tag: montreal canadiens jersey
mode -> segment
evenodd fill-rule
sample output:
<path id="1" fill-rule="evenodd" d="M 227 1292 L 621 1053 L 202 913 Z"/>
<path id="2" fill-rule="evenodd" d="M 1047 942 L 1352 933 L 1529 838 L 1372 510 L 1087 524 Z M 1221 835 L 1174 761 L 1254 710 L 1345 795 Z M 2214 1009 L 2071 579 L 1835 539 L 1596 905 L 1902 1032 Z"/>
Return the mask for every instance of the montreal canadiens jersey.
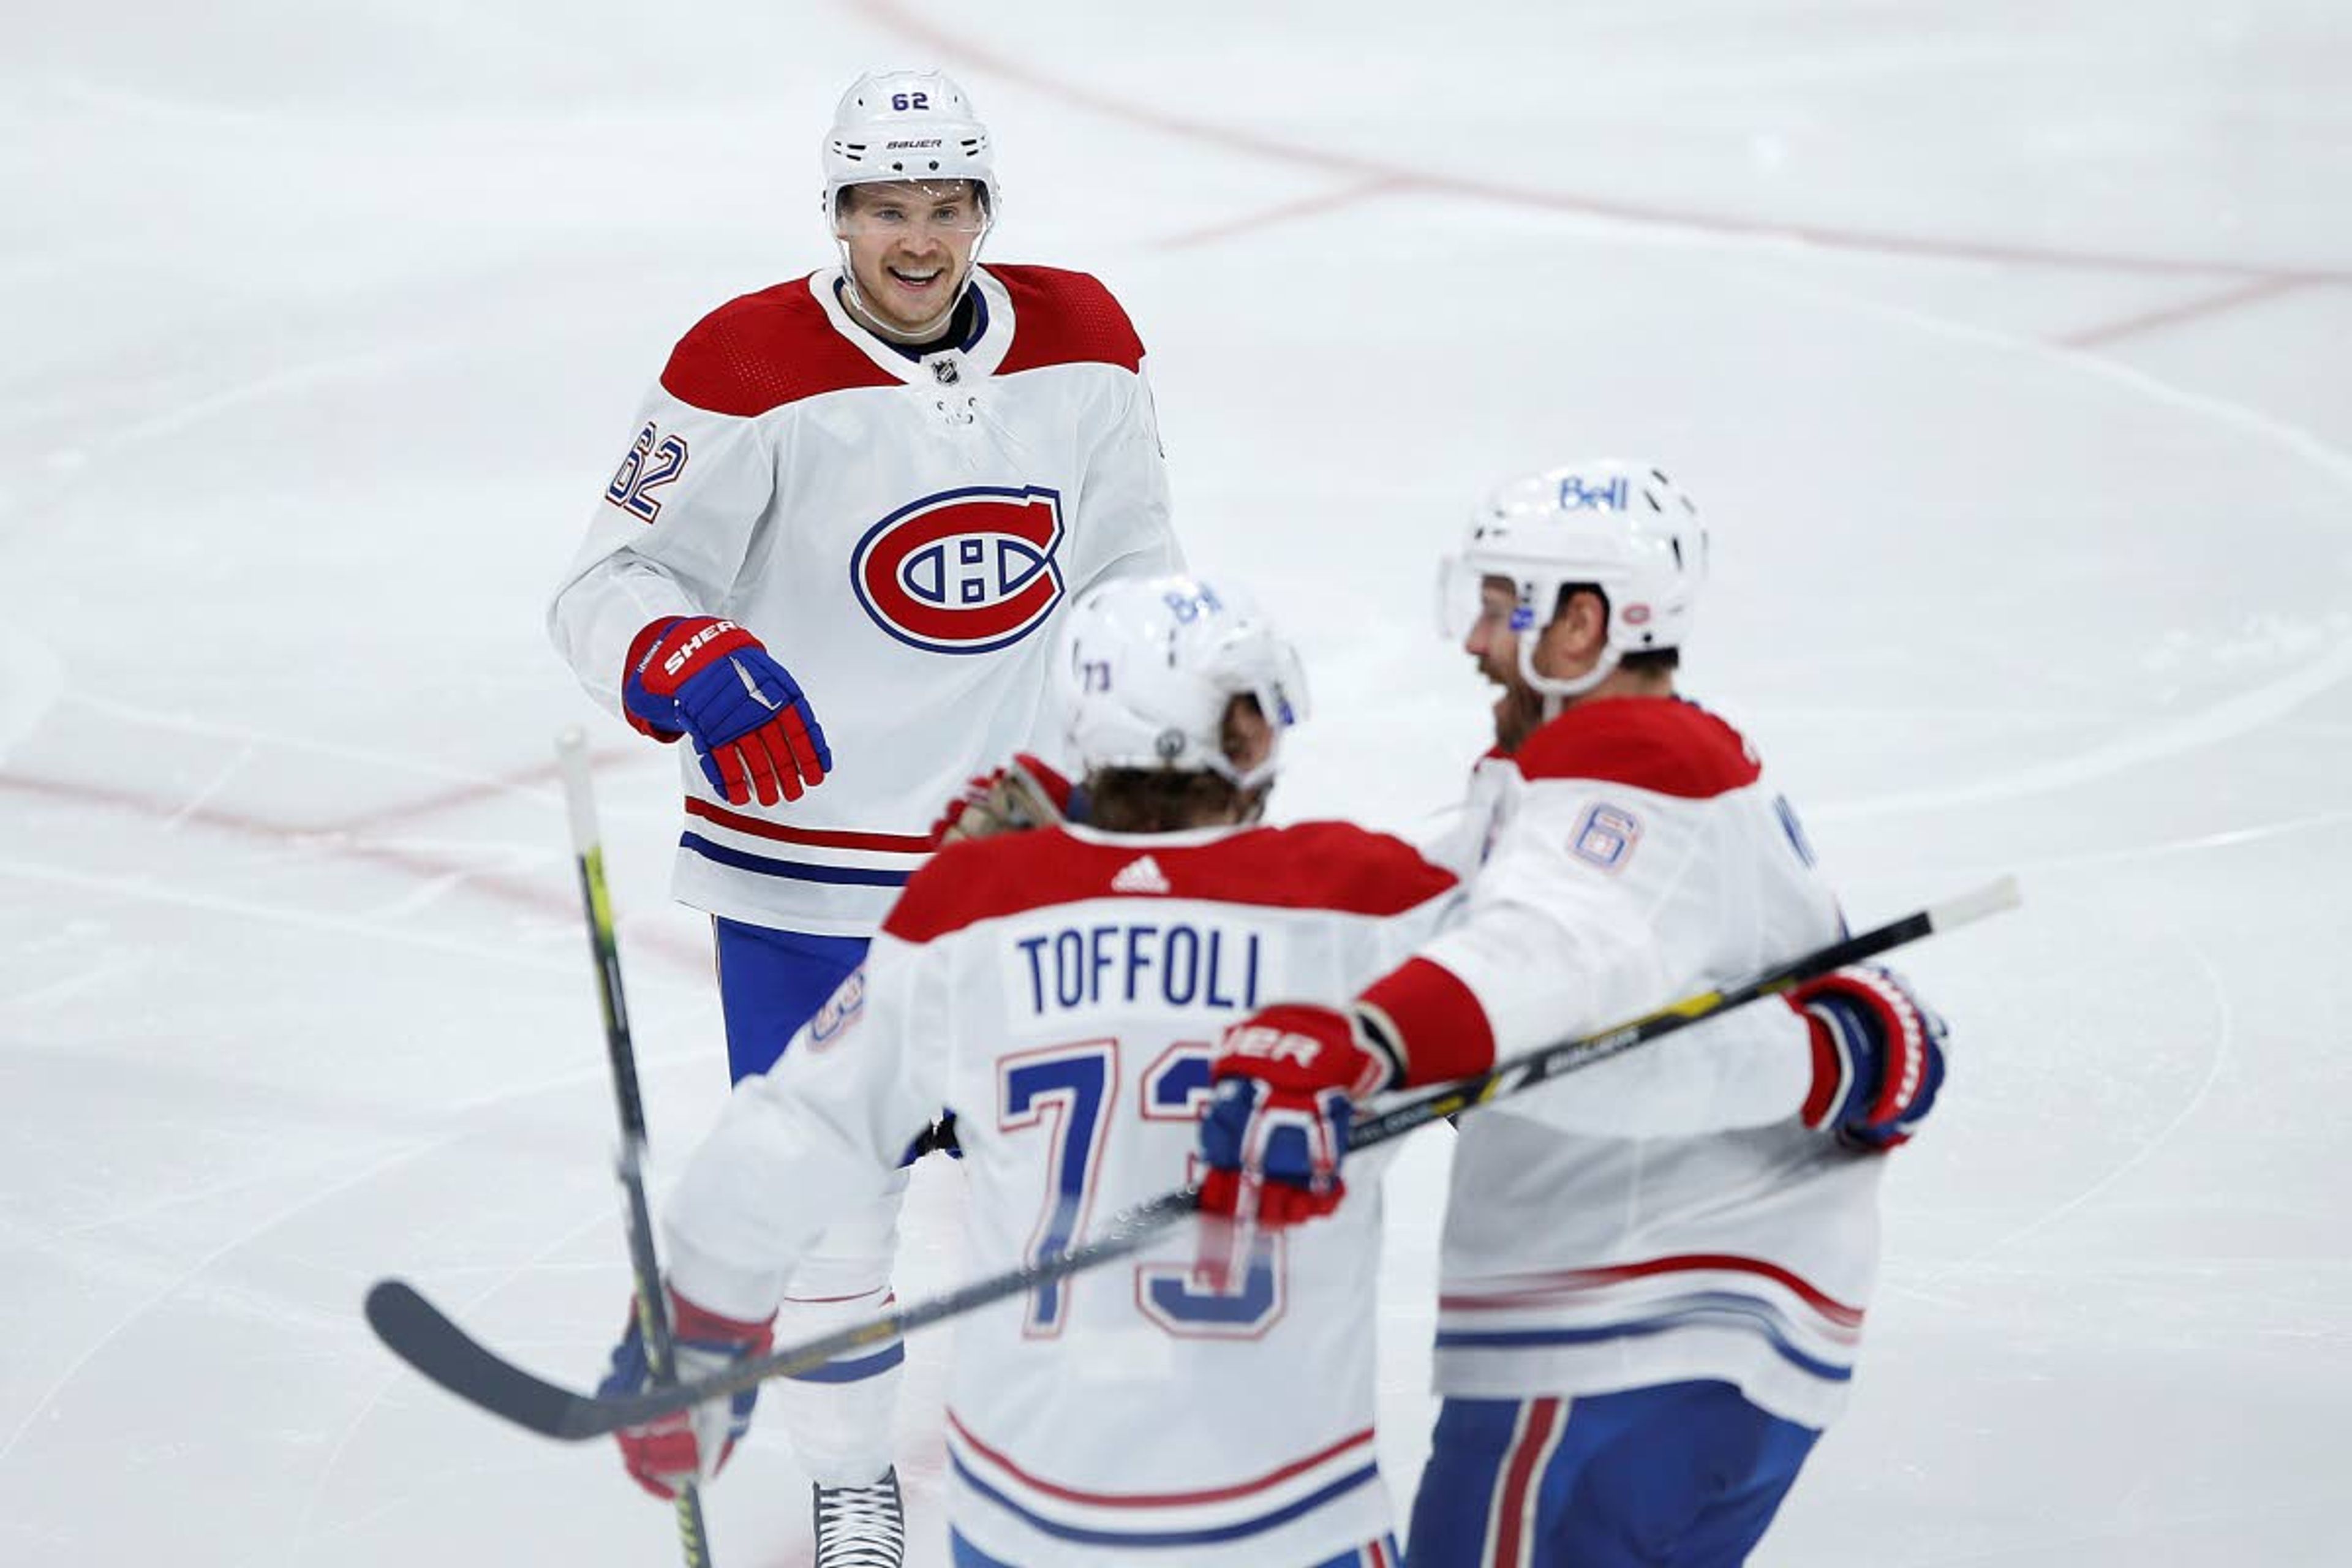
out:
<path id="1" fill-rule="evenodd" d="M 641 629 L 662 617 L 709 614 L 733 620 L 759 637 L 801 684 L 831 744 L 834 771 L 796 803 L 730 805 L 711 789 L 686 742 L 680 758 L 687 816 L 673 889 L 687 904 L 751 923 L 836 935 L 868 935 L 924 856 L 935 816 L 982 762 L 1051 746 L 1042 719 L 1053 633 L 1069 599 L 1102 579 L 1181 570 L 1142 346 L 1118 303 L 1093 277 L 1038 267 L 974 268 L 971 330 L 959 342 L 917 356 L 858 327 L 838 299 L 836 268 L 733 300 L 695 326 L 673 352 L 550 613 L 551 636 L 593 699 L 618 714 L 625 657 Z"/>
<path id="2" fill-rule="evenodd" d="M 1442 1248 L 1436 1387 L 1450 1396 L 1502 1398 L 1601 1393 L 1684 1379 L 1725 1379 L 1774 1415 L 1820 1428 L 1843 1407 L 1877 1263 L 1879 1158 L 1849 1154 L 1797 1120 L 1812 1071 L 1804 1023 L 1785 1003 L 1769 998 L 1462 1119 Z M 1793 813 L 1736 731 L 1680 699 L 1612 699 L 1575 704 L 1528 739 L 1517 754 L 1483 760 L 1454 850 L 1478 866 L 1462 920 L 1364 997 L 1389 1016 L 1404 1042 L 1489 1033 L 1499 1057 L 1604 1028 L 1838 940 L 1843 924 Z"/>
<path id="3" fill-rule="evenodd" d="M 793 1259 L 830 1219 L 876 1189 L 937 1106 L 955 1110 L 968 1192 L 965 1264 L 974 1278 L 1009 1270 L 1095 1234 L 1116 1214 L 1188 1182 L 1216 1037 L 1247 1009 L 1286 996 L 1339 1004 L 1427 937 L 1458 898 L 1457 880 L 1399 841 L 1338 823 L 1138 837 L 1058 828 L 950 846 L 918 872 L 855 975 L 764 1075 L 744 1080 L 665 1213 L 671 1279 L 684 1296 L 727 1314 L 756 1319 L 777 1305 Z M 985 1556 L 1034 1568 L 1104 1563 L 1228 1568 L 1322 1563 L 1387 1533 L 1391 1508 L 1373 1448 L 1380 1161 L 1349 1164 L 1349 1195 L 1333 1216 L 1283 1235 L 1235 1290 L 1216 1294 L 1194 1283 L 1192 1226 L 1172 1230 L 1165 1245 L 959 1319 L 947 1422 L 954 1528 Z"/>

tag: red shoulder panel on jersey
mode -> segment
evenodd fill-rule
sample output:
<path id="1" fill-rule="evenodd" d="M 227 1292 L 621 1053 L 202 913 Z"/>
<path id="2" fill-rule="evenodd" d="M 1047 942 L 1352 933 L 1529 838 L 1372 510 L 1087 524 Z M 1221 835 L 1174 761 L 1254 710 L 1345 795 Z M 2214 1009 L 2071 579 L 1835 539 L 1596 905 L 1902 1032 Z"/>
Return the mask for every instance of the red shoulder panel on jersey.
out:
<path id="1" fill-rule="evenodd" d="M 1708 799 L 1753 783 L 1760 774 L 1760 764 L 1736 731 L 1703 708 L 1677 699 L 1628 698 L 1580 702 L 1535 731 L 1515 755 L 1514 762 L 1527 779 L 1583 779 L 1619 784 L 1682 798 Z"/>
<path id="2" fill-rule="evenodd" d="M 1006 356 L 995 373 L 1000 375 L 1063 363 L 1102 363 L 1138 372 L 1145 349 L 1123 308 L 1098 279 L 1086 273 L 1036 266 L 990 264 L 987 269 L 1005 289 L 1013 305 L 1014 333 Z"/>
<path id="3" fill-rule="evenodd" d="M 981 921 L 1066 903 L 1125 893 L 1269 908 L 1313 909 L 1377 917 L 1401 914 L 1453 888 L 1457 879 L 1400 840 L 1336 821 L 1240 832 L 1205 844 L 1170 843 L 1142 835 L 1106 844 L 1052 828 L 950 845 L 916 872 L 883 925 L 890 934 L 909 942 L 927 942 Z"/>
<path id="4" fill-rule="evenodd" d="M 717 414 L 751 417 L 812 396 L 851 388 L 892 386 L 898 382 L 837 331 L 803 279 L 735 299 L 704 318 L 677 343 L 660 378 L 665 390 L 682 402 Z"/>

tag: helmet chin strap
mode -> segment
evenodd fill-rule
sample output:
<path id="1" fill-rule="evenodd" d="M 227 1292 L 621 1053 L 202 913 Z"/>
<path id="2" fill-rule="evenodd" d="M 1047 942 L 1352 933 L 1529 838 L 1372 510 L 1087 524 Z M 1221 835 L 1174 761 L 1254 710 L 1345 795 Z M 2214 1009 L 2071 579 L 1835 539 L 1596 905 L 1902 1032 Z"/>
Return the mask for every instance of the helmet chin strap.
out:
<path id="1" fill-rule="evenodd" d="M 912 344 L 925 342 L 938 336 L 952 319 L 971 284 L 985 241 L 993 226 L 992 218 L 982 230 L 966 259 L 962 275 L 944 309 L 931 321 L 910 331 L 886 325 L 864 297 L 857 281 L 848 240 L 836 226 L 834 235 L 840 258 L 843 289 L 859 321 L 887 340 Z"/>
<path id="2" fill-rule="evenodd" d="M 1245 795 L 1255 793 L 1258 795 L 1258 809 L 1262 811 L 1264 796 L 1279 769 L 1280 737 L 1277 732 L 1265 758 L 1256 766 L 1245 769 L 1237 767 L 1223 755 L 1204 759 L 1205 770 L 1215 773 L 1234 785 Z M 1255 821 L 1255 814 L 1244 820 Z"/>
<path id="3" fill-rule="evenodd" d="M 1519 672 L 1529 688 L 1544 697 L 1543 711 L 1546 721 L 1558 717 L 1570 699 L 1587 694 L 1607 679 L 1618 668 L 1622 653 L 1612 644 L 1604 645 L 1592 668 L 1581 676 L 1571 678 L 1544 676 L 1537 671 L 1534 662 L 1535 638 L 1522 633 L 1517 651 Z"/>

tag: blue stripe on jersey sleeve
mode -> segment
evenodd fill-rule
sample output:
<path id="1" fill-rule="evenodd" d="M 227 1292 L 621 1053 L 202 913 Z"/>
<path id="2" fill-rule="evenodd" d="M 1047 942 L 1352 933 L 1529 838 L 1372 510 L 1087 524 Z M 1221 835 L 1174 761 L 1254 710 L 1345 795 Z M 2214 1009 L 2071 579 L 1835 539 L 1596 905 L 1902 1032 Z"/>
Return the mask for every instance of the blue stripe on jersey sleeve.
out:
<path id="1" fill-rule="evenodd" d="M 905 1356 L 904 1343 L 896 1343 L 873 1355 L 851 1361 L 838 1361 L 803 1372 L 784 1374 L 787 1381 L 835 1384 L 863 1381 L 878 1375 L 903 1363 Z"/>

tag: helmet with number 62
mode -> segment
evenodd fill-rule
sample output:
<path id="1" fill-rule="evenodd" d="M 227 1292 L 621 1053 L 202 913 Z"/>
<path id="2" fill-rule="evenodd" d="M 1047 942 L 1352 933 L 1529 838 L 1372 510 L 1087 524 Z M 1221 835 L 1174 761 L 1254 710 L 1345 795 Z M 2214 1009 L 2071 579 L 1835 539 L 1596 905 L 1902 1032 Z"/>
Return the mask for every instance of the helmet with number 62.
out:
<path id="1" fill-rule="evenodd" d="M 1115 581 L 1089 592 L 1074 605 L 1062 633 L 1057 671 L 1069 750 L 1082 769 L 1158 769 L 1213 772 L 1247 791 L 1270 779 L 1277 767 L 1282 732 L 1307 717 L 1307 691 L 1297 653 L 1239 586 L 1172 575 Z M 1241 696 L 1252 697 L 1272 731 L 1273 746 L 1255 767 L 1239 767 L 1224 752 L 1227 708 Z"/>
<path id="2" fill-rule="evenodd" d="M 1574 696 L 1597 687 L 1627 655 L 1678 647 L 1687 637 L 1708 567 L 1708 535 L 1694 503 L 1659 468 L 1644 464 L 1594 459 L 1545 470 L 1505 483 L 1475 511 L 1461 548 L 1440 565 L 1440 620 L 1446 636 L 1461 640 L 1486 610 L 1481 590 L 1492 578 L 1507 580 L 1517 598 L 1509 626 L 1518 634 L 1519 672 L 1532 689 L 1551 697 Z M 1605 646 L 1593 669 L 1575 679 L 1539 675 L 1533 663 L 1539 633 L 1558 612 L 1562 590 L 1578 584 L 1597 587 L 1610 605 Z"/>
<path id="3" fill-rule="evenodd" d="M 970 180 L 979 187 L 987 215 L 992 220 L 1001 206 L 991 137 L 962 89 L 943 72 L 896 69 L 866 73 L 850 85 L 839 101 L 823 147 L 824 214 L 829 225 L 838 216 L 841 191 L 855 184 Z"/>

